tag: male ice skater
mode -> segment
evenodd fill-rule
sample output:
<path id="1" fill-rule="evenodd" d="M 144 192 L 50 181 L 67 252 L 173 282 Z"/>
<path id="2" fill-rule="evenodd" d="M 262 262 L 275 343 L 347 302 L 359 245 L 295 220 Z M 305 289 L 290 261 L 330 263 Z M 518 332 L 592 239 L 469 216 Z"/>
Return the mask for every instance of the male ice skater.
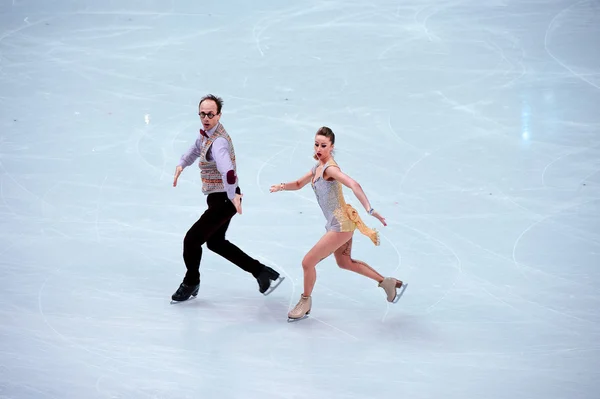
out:
<path id="1" fill-rule="evenodd" d="M 196 141 L 182 157 L 175 171 L 173 186 L 176 187 L 178 178 L 185 167 L 189 166 L 198 159 L 202 184 L 202 191 L 207 197 L 208 208 L 188 231 L 183 241 L 183 256 L 187 271 L 182 283 L 172 297 L 172 301 L 184 301 L 198 294 L 200 282 L 200 274 L 199 270 L 202 253 L 202 246 L 205 242 L 208 249 L 218 254 L 252 275 L 257 279 L 260 292 L 267 296 L 284 280 L 277 272 L 249 256 L 236 246 L 224 238 L 231 219 L 237 213 L 242 214 L 241 200 L 242 196 L 238 183 L 235 154 L 232 140 L 220 122 L 223 99 L 209 94 L 202 98 L 199 104 L 199 114 L 203 127 Z"/>

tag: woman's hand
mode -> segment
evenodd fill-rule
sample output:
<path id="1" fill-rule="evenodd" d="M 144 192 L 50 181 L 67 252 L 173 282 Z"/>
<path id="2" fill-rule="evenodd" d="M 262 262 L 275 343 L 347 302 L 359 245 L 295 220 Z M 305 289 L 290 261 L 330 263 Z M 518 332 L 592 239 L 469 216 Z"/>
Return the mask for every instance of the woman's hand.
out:
<path id="1" fill-rule="evenodd" d="M 374 210 L 371 215 L 376 218 L 385 226 L 387 226 L 385 219 L 385 218 L 376 211 Z"/>
<path id="2" fill-rule="evenodd" d="M 279 183 L 281 184 L 273 185 L 270 187 L 270 191 L 271 193 L 279 191 L 283 191 L 284 189 L 284 183 Z"/>

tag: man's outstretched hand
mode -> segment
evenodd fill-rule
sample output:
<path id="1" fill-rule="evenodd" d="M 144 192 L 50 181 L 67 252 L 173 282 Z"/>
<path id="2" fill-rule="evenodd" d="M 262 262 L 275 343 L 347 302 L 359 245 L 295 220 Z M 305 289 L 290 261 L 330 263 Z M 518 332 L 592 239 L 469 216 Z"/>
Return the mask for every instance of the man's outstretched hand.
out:
<path id="1" fill-rule="evenodd" d="M 238 194 L 236 193 L 234 198 L 232 201 L 232 202 L 234 205 L 238 214 L 242 214 L 242 209 L 241 200 L 243 196 L 244 195 Z"/>
<path id="2" fill-rule="evenodd" d="M 173 183 L 173 187 L 176 187 L 178 178 L 182 172 L 183 171 L 183 167 L 181 166 L 177 166 L 176 169 Z"/>

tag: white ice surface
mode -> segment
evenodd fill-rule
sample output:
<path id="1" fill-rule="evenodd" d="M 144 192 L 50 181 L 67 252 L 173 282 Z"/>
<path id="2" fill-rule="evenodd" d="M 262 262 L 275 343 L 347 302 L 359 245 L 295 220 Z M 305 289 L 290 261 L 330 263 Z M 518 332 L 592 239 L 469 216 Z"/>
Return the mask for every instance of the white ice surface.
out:
<path id="1" fill-rule="evenodd" d="M 0 399 L 293 398 L 311 399 L 400 398 L 469 399 L 598 398 L 600 373 L 600 9 L 599 1 L 532 0 L 280 1 L 2 0 L 0 8 Z M 183 276 L 181 241 L 187 229 L 206 208 L 196 167 L 186 168 L 177 188 L 172 187 L 173 170 L 180 156 L 194 140 L 198 131 L 197 100 L 209 91 L 225 98 L 222 121 L 235 141 L 245 213 L 234 218 L 227 237 L 251 255 L 280 270 L 287 279 L 271 297 L 261 296 L 252 277 L 205 250 L 200 296 L 187 304 L 168 304 Z M 319 265 L 312 318 L 289 325 L 285 316 L 302 291 L 301 259 L 322 234 L 325 223 L 309 186 L 300 192 L 268 194 L 269 185 L 298 178 L 310 169 L 314 131 L 325 124 L 337 132 L 336 157 L 343 170 L 360 182 L 372 203 L 388 219 L 380 248 L 357 234 L 353 254 L 382 272 L 408 281 L 409 287 L 400 303 L 389 306 L 375 283 L 337 268 L 332 258 Z M 347 189 L 346 198 L 376 227 Z"/>

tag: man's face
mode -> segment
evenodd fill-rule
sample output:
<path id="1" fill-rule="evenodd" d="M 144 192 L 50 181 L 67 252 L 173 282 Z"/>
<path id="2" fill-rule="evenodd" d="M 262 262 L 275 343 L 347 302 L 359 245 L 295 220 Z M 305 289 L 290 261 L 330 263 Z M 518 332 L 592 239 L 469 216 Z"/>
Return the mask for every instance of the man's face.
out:
<path id="1" fill-rule="evenodd" d="M 217 115 L 217 105 L 215 101 L 211 100 L 204 100 L 199 107 L 199 113 L 202 124 L 205 131 L 209 130 L 216 126 L 220 119 L 220 114 Z"/>

